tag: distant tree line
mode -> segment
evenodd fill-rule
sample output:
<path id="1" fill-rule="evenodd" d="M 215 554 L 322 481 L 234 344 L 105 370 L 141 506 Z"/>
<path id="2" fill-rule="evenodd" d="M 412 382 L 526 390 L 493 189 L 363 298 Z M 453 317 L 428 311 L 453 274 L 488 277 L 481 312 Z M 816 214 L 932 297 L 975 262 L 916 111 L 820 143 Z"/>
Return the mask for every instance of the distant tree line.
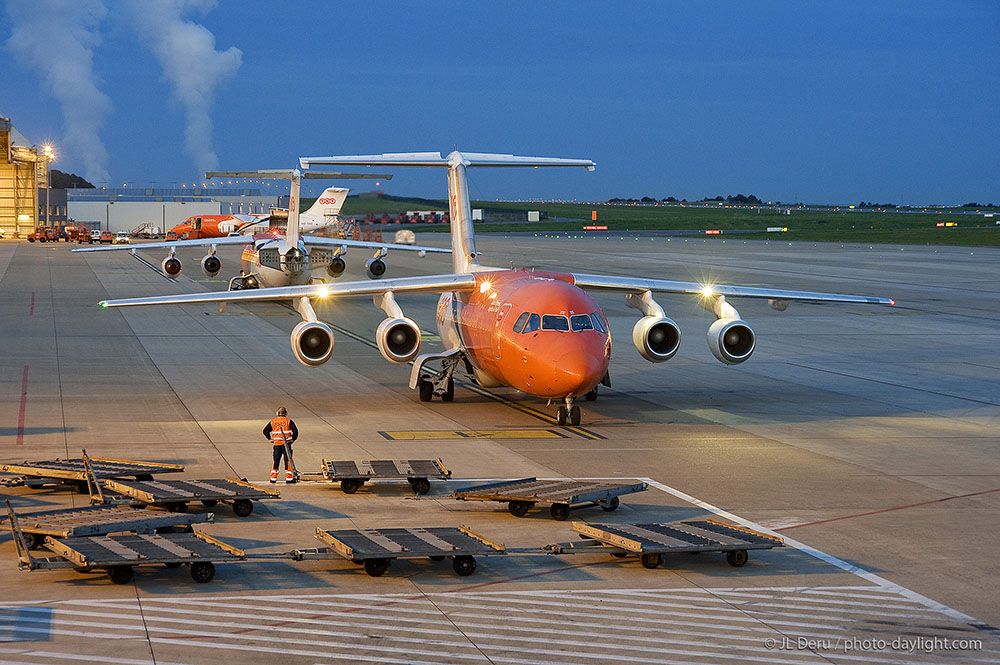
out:
<path id="1" fill-rule="evenodd" d="M 84 188 L 95 188 L 95 186 L 83 178 L 75 174 L 67 173 L 54 169 L 50 169 L 50 179 L 51 187 L 55 189 Z"/>
<path id="2" fill-rule="evenodd" d="M 887 203 L 883 203 L 869 202 L 861 201 L 857 207 L 860 208 L 897 208 L 897 204 Z"/>
<path id="3" fill-rule="evenodd" d="M 763 202 L 753 194 L 749 195 L 738 194 L 736 195 L 708 197 L 694 201 L 697 202 L 721 202 L 738 205 L 758 205 Z M 666 203 L 687 203 L 688 199 L 678 199 L 674 196 L 670 196 L 660 199 L 644 196 L 640 199 L 632 198 L 623 198 L 617 197 L 608 200 L 608 203 L 655 203 L 659 202 Z"/>

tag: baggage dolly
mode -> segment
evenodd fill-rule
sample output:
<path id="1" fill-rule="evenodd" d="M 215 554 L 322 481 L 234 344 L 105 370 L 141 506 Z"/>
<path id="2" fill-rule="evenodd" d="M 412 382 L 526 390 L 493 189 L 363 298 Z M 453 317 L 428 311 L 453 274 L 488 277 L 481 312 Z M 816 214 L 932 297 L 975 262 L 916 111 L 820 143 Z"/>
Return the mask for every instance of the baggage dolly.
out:
<path id="1" fill-rule="evenodd" d="M 277 490 L 255 486 L 245 481 L 232 478 L 224 479 L 141 481 L 103 480 L 102 484 L 104 488 L 135 499 L 148 505 L 164 507 L 171 512 L 185 512 L 190 502 L 199 501 L 207 507 L 214 507 L 218 502 L 231 503 L 234 513 L 240 517 L 249 516 L 253 511 L 253 500 L 280 498 L 280 494 Z"/>
<path id="2" fill-rule="evenodd" d="M 616 510 L 620 503 L 620 496 L 647 490 L 648 485 L 644 482 L 629 484 L 617 484 L 595 481 L 561 480 L 540 480 L 533 478 L 505 481 L 472 487 L 457 491 L 453 495 L 457 500 L 506 502 L 509 511 L 513 516 L 522 517 L 537 503 L 551 503 L 550 514 L 553 519 L 560 521 L 567 519 L 570 509 L 582 504 L 597 505 L 607 512 Z"/>
<path id="3" fill-rule="evenodd" d="M 366 572 L 373 577 L 381 576 L 388 568 L 392 560 L 397 559 L 426 557 L 437 562 L 447 557 L 451 557 L 453 570 L 460 576 L 472 575 L 477 566 L 474 556 L 506 555 L 506 547 L 474 533 L 467 526 L 454 527 L 424 528 L 400 528 L 326 531 L 321 528 L 316 529 L 316 537 L 330 547 L 293 551 L 293 558 L 298 560 L 343 558 L 364 566 Z"/>
<path id="4" fill-rule="evenodd" d="M 93 457 L 89 457 L 84 449 L 82 458 L 0 464 L 0 472 L 20 474 L 22 479 L 20 484 L 36 489 L 49 484 L 67 483 L 75 485 L 82 493 L 88 493 L 88 462 L 92 470 L 93 476 L 99 479 L 107 479 L 131 476 L 138 480 L 152 480 L 155 474 L 183 472 L 183 465 Z"/>
<path id="5" fill-rule="evenodd" d="M 430 491 L 430 477 L 445 480 L 450 479 L 451 471 L 445 468 L 440 458 L 432 460 L 401 460 L 337 461 L 324 459 L 322 463 L 322 473 L 325 478 L 333 482 L 340 482 L 342 491 L 348 494 L 353 494 L 370 480 L 406 479 L 416 495 L 424 495 Z"/>
<path id="6" fill-rule="evenodd" d="M 589 524 L 573 521 L 573 529 L 589 542 L 559 543 L 546 546 L 545 551 L 551 554 L 595 553 L 605 552 L 617 557 L 637 555 L 644 568 L 655 569 L 661 564 L 663 554 L 678 553 L 725 552 L 727 562 L 734 567 L 742 567 L 748 561 L 748 550 L 767 549 L 784 546 L 783 539 L 747 528 L 732 525 L 709 519 L 653 524 Z"/>
<path id="7" fill-rule="evenodd" d="M 215 562 L 242 561 L 248 559 L 245 552 L 198 531 L 188 533 L 112 535 L 71 537 L 63 539 L 46 536 L 43 545 L 58 557 L 32 557 L 16 516 L 8 505 L 8 514 L 11 522 L 20 570 L 75 569 L 80 572 L 106 571 L 115 584 L 125 584 L 132 580 L 134 567 L 139 565 L 162 564 L 172 569 L 189 564 L 191 577 L 195 582 L 204 583 L 211 581 L 215 573 Z"/>
<path id="8" fill-rule="evenodd" d="M 63 509 L 17 514 L 20 529 L 28 549 L 34 549 L 41 546 L 46 536 L 57 538 L 66 538 L 126 532 L 145 533 L 159 533 L 179 527 L 189 528 L 192 523 L 214 522 L 214 513 L 208 513 L 185 515 L 169 513 L 157 513 L 129 506 L 99 505 L 80 508 Z M 8 513 L 8 527 L 12 528 Z"/>

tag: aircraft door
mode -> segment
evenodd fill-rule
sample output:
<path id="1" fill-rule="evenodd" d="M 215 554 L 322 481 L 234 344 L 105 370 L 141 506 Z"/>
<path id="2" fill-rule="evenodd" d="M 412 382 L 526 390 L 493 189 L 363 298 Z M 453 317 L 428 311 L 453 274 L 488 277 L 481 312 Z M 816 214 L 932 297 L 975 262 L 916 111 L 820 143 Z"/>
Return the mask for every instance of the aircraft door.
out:
<path id="1" fill-rule="evenodd" d="M 493 347 L 495 358 L 501 358 L 502 325 L 507 315 L 510 311 L 512 307 L 512 303 L 506 303 L 501 306 L 496 315 L 496 320 L 493 338 Z"/>

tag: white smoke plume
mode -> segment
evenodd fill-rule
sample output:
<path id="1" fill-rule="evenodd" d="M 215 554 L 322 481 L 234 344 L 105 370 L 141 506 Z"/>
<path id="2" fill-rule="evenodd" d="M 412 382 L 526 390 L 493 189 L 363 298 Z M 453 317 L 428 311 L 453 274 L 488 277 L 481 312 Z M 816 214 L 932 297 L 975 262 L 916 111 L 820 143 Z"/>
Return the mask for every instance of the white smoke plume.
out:
<path id="1" fill-rule="evenodd" d="M 205 12 L 215 6 L 214 0 L 130 0 L 129 5 L 138 36 L 159 62 L 174 94 L 183 107 L 186 121 L 185 136 L 185 152 L 194 162 L 200 177 L 205 171 L 218 170 L 218 158 L 213 149 L 210 110 L 217 87 L 234 75 L 241 65 L 243 52 L 233 46 L 225 51 L 215 51 L 215 36 L 202 25 L 182 18 L 191 10 Z"/>
<path id="2" fill-rule="evenodd" d="M 66 134 L 58 148 L 59 159 L 82 164 L 85 178 L 94 183 L 109 182 L 108 164 L 109 155 L 98 133 L 112 107 L 110 99 L 99 88 L 99 81 L 93 70 L 93 49 L 102 42 L 97 30 L 107 11 L 101 0 L 7 0 L 7 11 L 13 23 L 12 35 L 5 44 L 20 63 L 38 73 L 50 94 L 60 103 Z"/>

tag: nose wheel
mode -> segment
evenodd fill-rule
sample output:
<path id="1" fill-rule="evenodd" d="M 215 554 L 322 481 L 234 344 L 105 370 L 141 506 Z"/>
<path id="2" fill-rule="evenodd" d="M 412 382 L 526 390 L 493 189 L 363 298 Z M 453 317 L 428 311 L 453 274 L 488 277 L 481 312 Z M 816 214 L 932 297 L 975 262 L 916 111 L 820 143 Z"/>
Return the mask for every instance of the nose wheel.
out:
<path id="1" fill-rule="evenodd" d="M 579 425 L 581 420 L 581 412 L 579 406 L 569 403 L 566 405 L 560 405 L 557 409 L 556 420 L 558 425 L 563 426 L 567 425 L 567 420 L 570 425 Z"/>

